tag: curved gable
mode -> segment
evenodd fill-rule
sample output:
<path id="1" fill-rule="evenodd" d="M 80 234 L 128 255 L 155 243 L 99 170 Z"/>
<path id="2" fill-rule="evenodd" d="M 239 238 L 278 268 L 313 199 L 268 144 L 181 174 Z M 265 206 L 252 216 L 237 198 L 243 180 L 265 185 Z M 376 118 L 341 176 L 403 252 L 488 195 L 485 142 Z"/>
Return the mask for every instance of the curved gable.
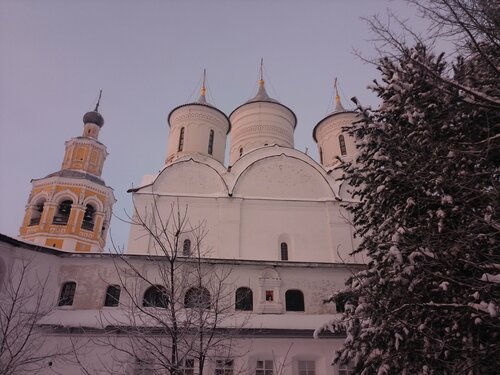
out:
<path id="1" fill-rule="evenodd" d="M 227 196 L 228 192 L 227 186 L 219 173 L 212 167 L 206 164 L 198 162 L 192 159 L 189 159 L 171 164 L 162 170 L 151 185 L 144 189 L 145 191 L 149 190 L 157 194 L 188 196 Z"/>
<path id="2" fill-rule="evenodd" d="M 232 195 L 233 197 L 256 198 L 287 200 L 334 200 L 335 196 L 325 176 L 313 166 L 302 159 L 282 153 L 283 154 L 265 156 L 248 165 L 246 169 L 241 172 L 237 178 L 234 186 Z"/>

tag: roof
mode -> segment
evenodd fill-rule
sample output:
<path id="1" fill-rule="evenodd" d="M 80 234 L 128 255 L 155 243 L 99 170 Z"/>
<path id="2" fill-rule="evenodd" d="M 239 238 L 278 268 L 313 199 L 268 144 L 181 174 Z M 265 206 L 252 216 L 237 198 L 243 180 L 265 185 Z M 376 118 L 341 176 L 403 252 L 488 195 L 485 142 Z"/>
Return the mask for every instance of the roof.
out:
<path id="1" fill-rule="evenodd" d="M 85 179 L 103 186 L 106 186 L 104 181 L 98 177 L 94 175 L 87 173 L 79 171 L 71 170 L 64 169 L 50 174 L 43 178 L 58 177 L 74 178 L 81 179 Z M 42 180 L 40 179 L 33 179 L 33 181 Z"/>

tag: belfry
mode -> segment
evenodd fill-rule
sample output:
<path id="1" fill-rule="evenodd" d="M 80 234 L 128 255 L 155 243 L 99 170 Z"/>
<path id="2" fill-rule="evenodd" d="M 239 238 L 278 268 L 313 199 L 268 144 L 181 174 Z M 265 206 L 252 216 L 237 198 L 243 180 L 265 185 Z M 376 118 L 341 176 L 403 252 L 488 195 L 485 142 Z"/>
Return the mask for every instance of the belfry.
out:
<path id="1" fill-rule="evenodd" d="M 112 207 L 115 201 L 113 190 L 101 178 L 103 166 L 107 155 L 106 146 L 98 141 L 99 132 L 104 123 L 104 119 L 98 111 L 100 96 L 94 111 L 87 112 L 83 117 L 84 128 L 81 136 L 68 140 L 65 145 L 65 156 L 60 170 L 43 178 L 31 180 L 32 188 L 27 204 L 23 223 L 20 229 L 20 237 L 40 245 L 75 252 L 101 252 L 104 248 L 112 211 Z"/>

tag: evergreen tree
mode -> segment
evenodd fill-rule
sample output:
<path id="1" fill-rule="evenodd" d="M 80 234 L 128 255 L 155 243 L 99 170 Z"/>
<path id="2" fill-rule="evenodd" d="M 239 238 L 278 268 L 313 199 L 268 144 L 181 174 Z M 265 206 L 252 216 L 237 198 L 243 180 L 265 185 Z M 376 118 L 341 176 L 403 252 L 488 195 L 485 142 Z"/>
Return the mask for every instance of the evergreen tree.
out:
<path id="1" fill-rule="evenodd" d="M 500 292 L 499 205 L 500 81 L 496 67 L 500 66 L 500 53 L 494 44 L 482 44 L 480 53 L 472 53 L 466 58 L 458 58 L 451 67 L 442 56 L 435 56 L 421 44 L 413 48 L 403 48 L 400 57 L 381 59 L 379 66 L 383 81 L 371 87 L 383 102 L 377 110 L 361 109 L 360 121 L 348 130 L 358 143 L 358 160 L 343 165 L 343 179 L 351 186 L 354 199 L 360 203 L 349 205 L 357 235 L 363 239 L 356 252 L 368 253 L 370 260 L 367 269 L 354 275 L 347 281 L 346 288 L 333 296 L 332 300 L 347 300 L 346 311 L 335 327 L 346 329 L 347 335 L 343 348 L 336 354 L 337 363 L 354 362 L 357 374 L 494 374 L 500 367 Z"/>

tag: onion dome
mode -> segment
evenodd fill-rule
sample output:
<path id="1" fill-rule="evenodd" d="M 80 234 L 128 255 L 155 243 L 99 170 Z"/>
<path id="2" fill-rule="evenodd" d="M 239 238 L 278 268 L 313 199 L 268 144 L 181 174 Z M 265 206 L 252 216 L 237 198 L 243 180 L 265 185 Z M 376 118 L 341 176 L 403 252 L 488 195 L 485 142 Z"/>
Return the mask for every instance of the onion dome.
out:
<path id="1" fill-rule="evenodd" d="M 102 127 L 104 123 L 104 119 L 102 115 L 99 112 L 95 111 L 91 111 L 84 114 L 83 119 L 83 123 L 85 124 L 90 123 L 98 125 L 100 127 Z"/>

